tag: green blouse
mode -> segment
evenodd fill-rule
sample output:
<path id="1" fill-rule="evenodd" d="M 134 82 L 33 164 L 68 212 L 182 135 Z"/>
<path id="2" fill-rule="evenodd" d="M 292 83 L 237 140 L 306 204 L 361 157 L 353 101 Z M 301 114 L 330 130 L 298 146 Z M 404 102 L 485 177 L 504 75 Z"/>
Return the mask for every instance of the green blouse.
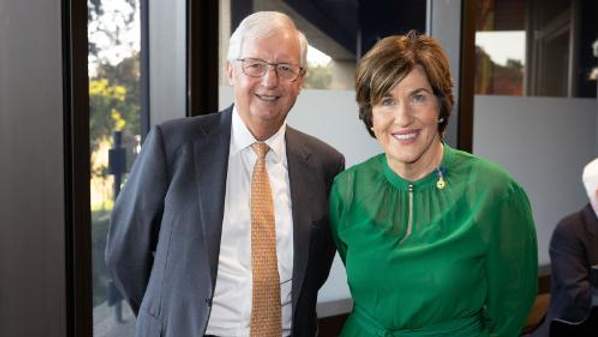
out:
<path id="1" fill-rule="evenodd" d="M 535 229 L 529 202 L 524 190 L 502 169 L 486 161 L 444 145 L 444 156 L 439 168 L 422 179 L 412 182 L 403 179 L 389 168 L 384 154 L 376 156 L 339 174 L 335 179 L 330 196 L 330 214 L 333 237 L 346 268 L 348 281 L 355 307 L 343 327 L 342 337 L 409 336 L 518 336 L 536 295 L 537 275 L 537 247 Z M 445 187 L 437 183 L 444 179 Z"/>

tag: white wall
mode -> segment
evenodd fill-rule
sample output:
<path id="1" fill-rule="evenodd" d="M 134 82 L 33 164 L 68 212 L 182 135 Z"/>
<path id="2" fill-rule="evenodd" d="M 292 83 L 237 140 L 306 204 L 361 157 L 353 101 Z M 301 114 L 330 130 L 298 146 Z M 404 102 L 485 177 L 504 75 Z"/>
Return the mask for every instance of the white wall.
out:
<path id="1" fill-rule="evenodd" d="M 540 265 L 549 264 L 548 249 L 549 240 L 555 226 L 562 217 L 577 210 L 587 203 L 581 180 L 581 172 L 585 164 L 598 155 L 597 133 L 598 101 L 594 99 L 577 99 L 534 97 L 492 96 L 475 96 L 474 105 L 474 121 L 473 150 L 474 154 L 493 160 L 508 169 L 521 184 L 527 192 L 532 204 L 539 242 L 539 255 Z"/>

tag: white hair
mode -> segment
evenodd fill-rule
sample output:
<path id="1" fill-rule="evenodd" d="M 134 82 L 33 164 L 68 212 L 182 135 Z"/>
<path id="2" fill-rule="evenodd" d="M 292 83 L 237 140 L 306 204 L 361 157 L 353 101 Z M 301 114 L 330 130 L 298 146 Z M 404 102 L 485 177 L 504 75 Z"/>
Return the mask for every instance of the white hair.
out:
<path id="1" fill-rule="evenodd" d="M 300 45 L 300 65 L 305 68 L 306 64 L 308 44 L 307 39 L 303 33 L 297 29 L 291 18 L 285 14 L 273 11 L 260 11 L 252 14 L 243 19 L 231 36 L 229 42 L 227 60 L 231 62 L 241 57 L 242 45 L 246 38 L 259 38 L 266 37 L 281 29 L 291 29 L 295 31 Z"/>
<path id="2" fill-rule="evenodd" d="M 598 157 L 586 165 L 583 171 L 582 178 L 585 189 L 588 196 L 593 207 L 595 212 L 598 214 L 598 199 L 597 195 L 598 187 Z"/>

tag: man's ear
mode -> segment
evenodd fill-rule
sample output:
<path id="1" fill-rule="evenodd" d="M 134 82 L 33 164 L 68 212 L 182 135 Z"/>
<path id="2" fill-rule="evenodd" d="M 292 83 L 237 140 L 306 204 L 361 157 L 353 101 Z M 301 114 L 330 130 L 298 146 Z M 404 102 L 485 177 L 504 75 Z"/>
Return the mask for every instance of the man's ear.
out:
<path id="1" fill-rule="evenodd" d="M 234 67 L 232 63 L 228 61 L 227 62 L 225 67 L 227 68 L 225 70 L 227 78 L 229 85 L 234 85 Z"/>
<path id="2" fill-rule="evenodd" d="M 299 90 L 301 91 L 302 90 L 304 86 L 304 82 L 307 75 L 307 71 L 303 71 L 305 72 L 300 76 L 299 77 L 296 81 L 298 81 L 297 85 L 299 86 Z"/>

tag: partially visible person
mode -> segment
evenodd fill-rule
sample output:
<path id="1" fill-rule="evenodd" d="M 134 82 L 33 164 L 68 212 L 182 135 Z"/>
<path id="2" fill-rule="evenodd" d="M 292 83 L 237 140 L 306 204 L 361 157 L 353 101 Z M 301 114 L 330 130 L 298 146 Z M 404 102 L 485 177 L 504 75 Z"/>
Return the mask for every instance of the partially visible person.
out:
<path id="1" fill-rule="evenodd" d="M 442 141 L 453 103 L 453 92 L 447 57 L 438 42 L 430 37 L 411 32 L 406 35 L 388 37 L 379 41 L 358 64 L 356 75 L 356 97 L 360 110 L 360 117 L 371 136 L 376 138 L 385 152 L 345 171 L 336 177 L 330 196 L 330 213 L 333 235 L 340 255 L 345 264 L 354 307 L 342 330 L 342 337 L 407 336 L 457 336 L 462 337 L 495 336 L 518 336 L 536 295 L 537 275 L 537 248 L 535 228 L 528 198 L 523 190 L 504 169 L 470 154 L 452 148 Z"/>
<path id="2" fill-rule="evenodd" d="M 316 303 L 317 292 L 327 277 L 335 250 L 330 234 L 328 215 L 328 197 L 333 177 L 344 168 L 344 157 L 330 146 L 287 125 L 286 118 L 302 88 L 306 67 L 307 40 L 287 15 L 276 12 L 257 12 L 245 18 L 231 36 L 226 67 L 227 78 L 234 88 L 234 105 L 220 112 L 197 117 L 168 121 L 152 128 L 113 211 L 106 249 L 106 260 L 116 285 L 123 293 L 137 317 L 136 337 L 200 337 L 209 335 L 255 337 L 314 337 L 317 331 Z"/>
<path id="3" fill-rule="evenodd" d="M 550 336 L 598 336 L 598 171 L 598 158 L 587 164 L 583 171 L 582 180 L 590 202 L 578 211 L 567 216 L 559 222 L 553 233 L 550 244 L 551 272 L 551 301 L 548 316 L 550 324 Z"/>

